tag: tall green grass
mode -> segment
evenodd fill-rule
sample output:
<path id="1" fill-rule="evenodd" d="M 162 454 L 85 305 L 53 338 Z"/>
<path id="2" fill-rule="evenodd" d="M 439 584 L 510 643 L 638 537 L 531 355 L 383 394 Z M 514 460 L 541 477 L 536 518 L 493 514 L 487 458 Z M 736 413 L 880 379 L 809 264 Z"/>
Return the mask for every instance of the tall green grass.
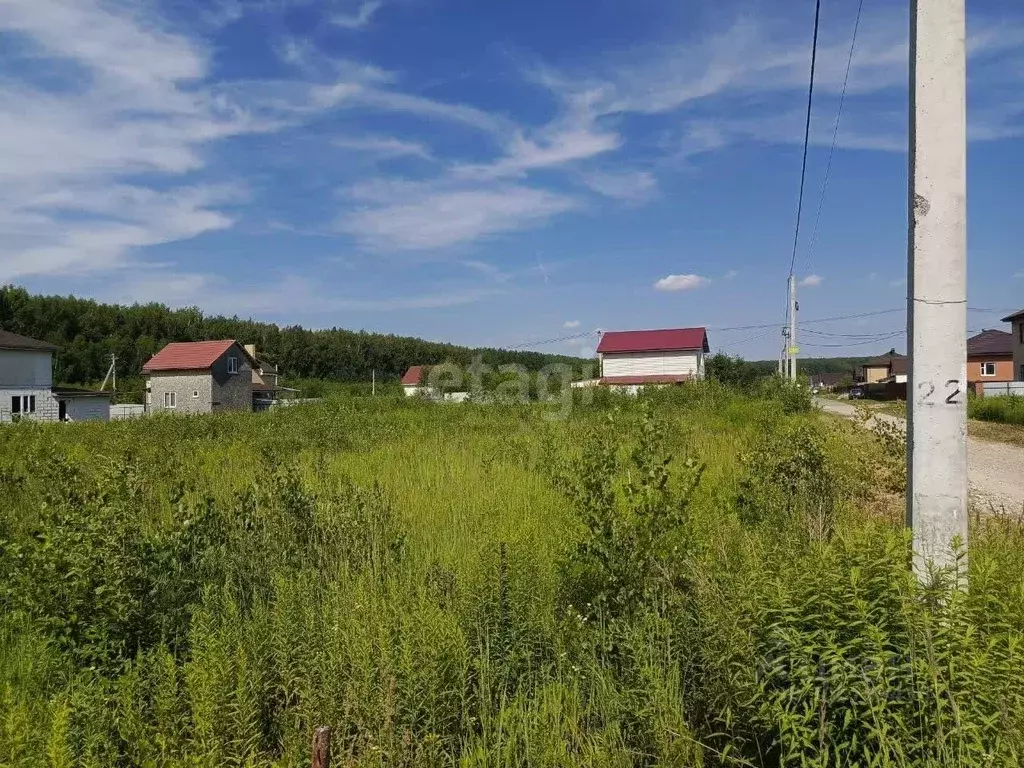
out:
<path id="1" fill-rule="evenodd" d="M 602 396 L 559 421 L 543 405 L 450 405 L 351 397 L 269 413 L 54 426 L 23 424 L 0 431 L 0 766 L 305 766 L 313 727 L 331 724 L 339 765 L 371 766 L 1020 765 L 1024 746 L 1024 529 L 1013 519 L 976 520 L 963 572 L 924 587 L 907 570 L 909 543 L 876 476 L 891 478 L 891 459 L 870 434 L 819 419 L 798 393 L 744 395 L 707 383 L 631 400 Z M 969 592 L 948 583 L 970 576 Z"/>
<path id="2" fill-rule="evenodd" d="M 1003 396 L 970 397 L 968 403 L 968 418 L 1009 424 L 1024 425 L 1024 397 L 1011 395 Z"/>

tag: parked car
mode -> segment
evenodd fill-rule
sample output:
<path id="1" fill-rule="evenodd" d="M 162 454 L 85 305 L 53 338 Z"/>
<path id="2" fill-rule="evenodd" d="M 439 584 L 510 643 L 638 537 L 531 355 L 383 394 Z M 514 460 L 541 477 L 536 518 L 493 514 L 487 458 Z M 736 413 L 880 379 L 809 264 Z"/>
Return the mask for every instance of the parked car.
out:
<path id="1" fill-rule="evenodd" d="M 865 389 L 861 387 L 852 387 L 849 391 L 849 399 L 864 399 L 866 395 Z"/>

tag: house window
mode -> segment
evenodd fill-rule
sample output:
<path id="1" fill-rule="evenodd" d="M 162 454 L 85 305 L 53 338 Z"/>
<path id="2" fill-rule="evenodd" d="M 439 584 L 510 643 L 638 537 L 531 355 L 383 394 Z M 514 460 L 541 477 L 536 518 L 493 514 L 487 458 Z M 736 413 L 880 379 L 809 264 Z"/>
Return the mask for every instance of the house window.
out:
<path id="1" fill-rule="evenodd" d="M 238 358 L 235 356 L 229 356 L 227 360 L 227 366 L 229 374 L 238 374 Z"/>
<path id="2" fill-rule="evenodd" d="M 1024 343 L 1024 322 L 1023 322 L 1018 325 L 1019 334 L 1019 338 L 1021 343 Z"/>
<path id="3" fill-rule="evenodd" d="M 176 393 L 172 392 L 164 392 L 164 408 L 176 408 Z"/>
<path id="4" fill-rule="evenodd" d="M 996 376 L 996 364 L 993 362 L 986 362 L 981 364 L 981 376 Z"/>
<path id="5" fill-rule="evenodd" d="M 194 399 L 198 399 L 199 397 L 199 392 L 198 390 L 194 390 L 192 396 Z"/>
<path id="6" fill-rule="evenodd" d="M 36 398 L 34 395 L 12 396 L 11 403 L 11 414 L 28 414 L 35 413 L 36 409 Z"/>

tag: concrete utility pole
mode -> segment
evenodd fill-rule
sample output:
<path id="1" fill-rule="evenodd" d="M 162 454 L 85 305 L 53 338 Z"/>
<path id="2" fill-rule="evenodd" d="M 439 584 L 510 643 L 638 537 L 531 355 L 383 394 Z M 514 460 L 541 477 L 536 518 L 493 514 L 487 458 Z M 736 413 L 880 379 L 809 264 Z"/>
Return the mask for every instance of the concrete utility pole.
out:
<path id="1" fill-rule="evenodd" d="M 791 381 L 795 382 L 797 377 L 797 354 L 798 352 L 796 331 L 797 327 L 796 312 L 797 313 L 796 290 L 796 281 L 795 277 L 792 273 L 789 277 L 789 328 L 788 343 L 789 377 Z"/>
<path id="2" fill-rule="evenodd" d="M 907 523 L 913 530 L 915 572 L 924 580 L 931 566 L 942 568 L 955 563 L 950 544 L 956 536 L 967 547 L 966 370 L 966 104 L 965 0 L 911 0 L 909 177 L 908 332 L 910 343 L 910 368 L 908 388 L 908 462 Z"/>

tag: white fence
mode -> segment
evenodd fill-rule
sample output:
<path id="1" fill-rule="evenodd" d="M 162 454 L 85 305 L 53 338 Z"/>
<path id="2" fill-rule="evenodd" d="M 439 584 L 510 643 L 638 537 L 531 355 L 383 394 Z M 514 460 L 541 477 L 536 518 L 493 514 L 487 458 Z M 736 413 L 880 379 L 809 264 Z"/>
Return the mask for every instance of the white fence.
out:
<path id="1" fill-rule="evenodd" d="M 1024 396 L 1024 381 L 1015 381 L 1013 382 L 991 382 L 983 383 L 983 396 L 989 396 L 1013 395 L 1020 396 Z"/>
<path id="2" fill-rule="evenodd" d="M 120 420 L 140 417 L 145 415 L 145 406 L 136 404 L 110 404 L 110 420 Z"/>

